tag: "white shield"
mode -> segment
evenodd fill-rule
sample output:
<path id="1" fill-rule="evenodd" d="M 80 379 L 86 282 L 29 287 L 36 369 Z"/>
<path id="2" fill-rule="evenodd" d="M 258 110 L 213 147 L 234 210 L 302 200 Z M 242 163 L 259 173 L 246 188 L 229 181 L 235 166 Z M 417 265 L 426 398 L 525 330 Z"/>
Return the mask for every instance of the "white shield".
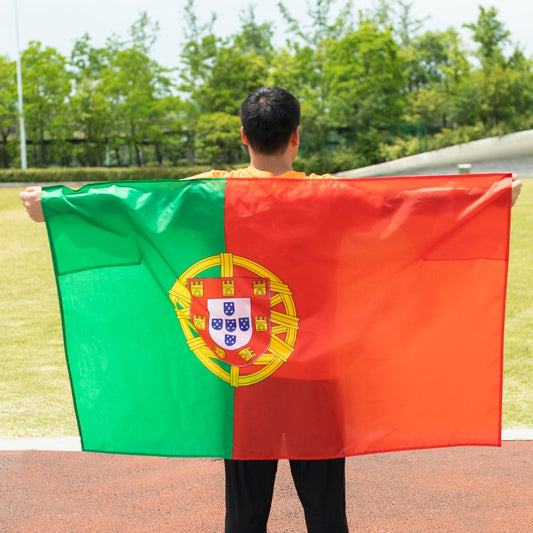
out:
<path id="1" fill-rule="evenodd" d="M 207 305 L 209 313 L 209 333 L 214 342 L 221 347 L 227 350 L 236 350 L 248 344 L 252 337 L 251 298 L 221 298 L 219 299 L 207 299 Z"/>

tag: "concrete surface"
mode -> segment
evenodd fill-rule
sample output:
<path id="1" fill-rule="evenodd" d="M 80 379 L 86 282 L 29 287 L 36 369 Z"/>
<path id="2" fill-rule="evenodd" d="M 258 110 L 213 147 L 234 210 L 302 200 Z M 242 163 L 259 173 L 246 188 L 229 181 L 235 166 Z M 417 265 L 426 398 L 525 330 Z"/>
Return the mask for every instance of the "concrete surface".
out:
<path id="1" fill-rule="evenodd" d="M 471 164 L 470 173 L 510 172 L 515 173 L 521 178 L 533 177 L 533 130 L 529 130 L 498 137 L 494 137 L 423 153 L 388 162 L 344 172 L 337 173 L 338 176 L 351 178 L 440 174 L 459 174 L 458 165 L 465 164 Z"/>

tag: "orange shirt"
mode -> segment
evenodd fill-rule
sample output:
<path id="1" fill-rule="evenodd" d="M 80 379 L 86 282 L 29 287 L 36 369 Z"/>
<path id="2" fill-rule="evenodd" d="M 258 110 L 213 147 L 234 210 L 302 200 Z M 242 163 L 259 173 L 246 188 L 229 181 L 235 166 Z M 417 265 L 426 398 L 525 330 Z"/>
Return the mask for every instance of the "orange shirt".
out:
<path id="1" fill-rule="evenodd" d="M 318 175 L 314 173 L 307 175 L 303 172 L 289 171 L 279 175 L 275 175 L 269 172 L 256 169 L 252 167 L 247 167 L 228 171 L 220 170 L 213 170 L 192 176 L 195 178 L 207 178 L 211 177 L 216 178 L 272 178 L 272 177 L 293 179 L 298 178 L 321 179 L 328 179 L 334 177 L 330 174 Z"/>

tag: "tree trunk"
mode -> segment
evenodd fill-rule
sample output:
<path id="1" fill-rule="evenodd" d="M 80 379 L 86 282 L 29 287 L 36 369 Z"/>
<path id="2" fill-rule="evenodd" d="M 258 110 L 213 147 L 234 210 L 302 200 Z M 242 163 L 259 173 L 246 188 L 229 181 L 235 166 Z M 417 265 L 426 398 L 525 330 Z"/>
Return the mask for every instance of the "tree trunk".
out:
<path id="1" fill-rule="evenodd" d="M 116 148 L 114 149 L 117 161 L 117 166 L 120 167 L 122 166 L 119 149 L 118 147 L 114 147 Z"/>
<path id="2" fill-rule="evenodd" d="M 40 132 L 40 158 L 39 167 L 41 168 L 45 168 L 46 166 L 46 153 L 44 139 L 44 131 L 41 127 Z"/>
<path id="3" fill-rule="evenodd" d="M 154 147 L 156 159 L 157 159 L 159 165 L 161 166 L 163 163 L 163 158 L 160 147 L 159 143 L 155 143 Z"/>
<path id="4" fill-rule="evenodd" d="M 10 164 L 9 155 L 7 149 L 7 133 L 2 133 L 2 139 L 1 158 L 2 168 L 9 168 L 9 162 Z"/>

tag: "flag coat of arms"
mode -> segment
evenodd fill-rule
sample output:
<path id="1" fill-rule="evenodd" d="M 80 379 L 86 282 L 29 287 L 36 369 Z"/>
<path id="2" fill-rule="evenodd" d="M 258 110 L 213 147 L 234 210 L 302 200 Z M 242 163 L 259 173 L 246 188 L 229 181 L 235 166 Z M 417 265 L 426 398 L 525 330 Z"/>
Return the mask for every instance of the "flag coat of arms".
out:
<path id="1" fill-rule="evenodd" d="M 199 279 L 195 278 L 187 280 L 187 286 L 191 294 L 191 310 L 188 319 L 213 354 L 222 360 L 233 366 L 246 366 L 254 363 L 269 347 L 271 338 L 270 321 L 270 297 L 268 287 L 268 279 L 238 277 L 234 278 L 213 278 Z"/>
<path id="2" fill-rule="evenodd" d="M 174 181 L 122 182 L 87 185 L 76 191 L 58 185 L 44 188 L 42 198 L 58 289 L 66 355 L 83 450 L 117 453 L 250 459 L 283 458 L 318 459 L 387 451 L 447 446 L 500 444 L 503 338 L 510 221 L 511 176 L 507 174 L 362 179 L 240 178 L 200 178 Z"/>

